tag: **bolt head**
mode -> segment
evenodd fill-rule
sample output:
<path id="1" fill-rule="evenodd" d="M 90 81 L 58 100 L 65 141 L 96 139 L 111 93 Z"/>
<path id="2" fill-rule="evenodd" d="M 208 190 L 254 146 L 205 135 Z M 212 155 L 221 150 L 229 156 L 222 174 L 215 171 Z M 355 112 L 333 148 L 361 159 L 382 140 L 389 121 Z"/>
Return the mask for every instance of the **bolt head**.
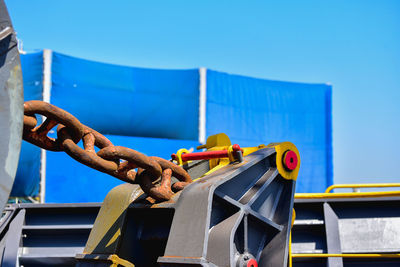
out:
<path id="1" fill-rule="evenodd" d="M 297 154 L 293 151 L 289 150 L 285 152 L 283 156 L 283 164 L 285 168 L 289 171 L 293 171 L 297 167 L 298 163 L 298 159 Z"/>

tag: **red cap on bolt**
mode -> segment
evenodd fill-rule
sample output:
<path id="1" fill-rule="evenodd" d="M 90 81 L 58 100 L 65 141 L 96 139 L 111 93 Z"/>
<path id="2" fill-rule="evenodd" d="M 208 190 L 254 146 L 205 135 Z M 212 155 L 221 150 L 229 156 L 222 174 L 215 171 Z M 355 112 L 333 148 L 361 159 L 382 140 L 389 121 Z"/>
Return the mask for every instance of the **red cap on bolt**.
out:
<path id="1" fill-rule="evenodd" d="M 247 267 L 258 267 L 258 264 L 256 260 L 254 259 L 250 259 L 247 263 Z"/>
<path id="2" fill-rule="evenodd" d="M 285 152 L 283 156 L 283 162 L 284 166 L 287 170 L 292 171 L 297 167 L 298 163 L 298 159 L 297 154 L 293 151 L 289 150 Z"/>
<path id="3" fill-rule="evenodd" d="M 233 152 L 234 151 L 240 151 L 241 149 L 239 145 L 237 144 L 236 144 L 232 145 Z"/>

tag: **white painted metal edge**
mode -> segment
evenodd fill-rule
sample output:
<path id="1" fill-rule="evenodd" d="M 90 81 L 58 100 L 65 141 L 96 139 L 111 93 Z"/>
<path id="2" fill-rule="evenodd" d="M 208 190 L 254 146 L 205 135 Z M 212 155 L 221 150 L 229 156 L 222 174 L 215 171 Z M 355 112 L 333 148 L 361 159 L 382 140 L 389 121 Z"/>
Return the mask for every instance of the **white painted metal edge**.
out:
<path id="1" fill-rule="evenodd" d="M 199 69 L 199 132 L 198 139 L 199 143 L 204 144 L 206 143 L 206 92 L 207 90 L 206 85 L 207 79 L 206 77 L 207 73 L 207 69 L 203 67 Z"/>
<path id="2" fill-rule="evenodd" d="M 52 50 L 44 49 L 43 52 L 43 101 L 49 103 L 50 103 L 50 97 L 52 82 L 52 75 L 51 71 L 52 65 Z M 46 187 L 46 150 L 41 149 L 41 156 L 40 179 L 40 190 L 39 195 L 41 203 L 44 203 L 45 199 Z"/>

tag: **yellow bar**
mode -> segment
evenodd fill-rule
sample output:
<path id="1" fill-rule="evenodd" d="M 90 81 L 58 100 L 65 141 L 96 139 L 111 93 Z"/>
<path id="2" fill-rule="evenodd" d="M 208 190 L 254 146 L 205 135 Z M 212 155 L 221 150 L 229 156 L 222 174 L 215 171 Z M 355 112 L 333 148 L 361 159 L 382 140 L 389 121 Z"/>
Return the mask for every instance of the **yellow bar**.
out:
<path id="1" fill-rule="evenodd" d="M 290 229 L 289 244 L 289 252 L 288 250 L 289 258 L 289 267 L 292 267 L 292 232 Z"/>
<path id="2" fill-rule="evenodd" d="M 295 221 L 296 215 L 295 209 L 293 207 L 292 212 L 292 217 L 290 233 L 289 240 L 289 247 L 288 251 L 289 257 L 289 267 L 292 267 L 292 229 Z"/>
<path id="3" fill-rule="evenodd" d="M 326 190 L 325 193 L 329 193 L 331 191 L 336 188 L 374 188 L 393 187 L 400 187 L 400 183 L 373 183 L 369 184 L 337 184 L 329 186 Z"/>
<path id="4" fill-rule="evenodd" d="M 361 192 L 339 193 L 296 193 L 295 196 L 296 199 L 308 199 L 339 198 L 359 198 L 380 197 L 389 197 L 400 196 L 400 191 L 387 191 L 385 192 Z"/>
<path id="5" fill-rule="evenodd" d="M 400 254 L 327 254 L 307 253 L 302 254 L 296 253 L 291 255 L 294 258 L 324 258 L 333 257 L 352 258 L 400 258 Z"/>

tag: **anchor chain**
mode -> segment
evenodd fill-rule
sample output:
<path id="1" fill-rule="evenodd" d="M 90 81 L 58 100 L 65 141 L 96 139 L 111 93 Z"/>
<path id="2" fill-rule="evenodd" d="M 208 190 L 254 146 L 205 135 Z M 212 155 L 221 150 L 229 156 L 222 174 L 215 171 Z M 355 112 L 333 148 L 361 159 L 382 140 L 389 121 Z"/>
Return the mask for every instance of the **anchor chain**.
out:
<path id="1" fill-rule="evenodd" d="M 87 166 L 115 177 L 126 182 L 139 184 L 144 192 L 149 196 L 158 201 L 167 201 L 173 196 L 174 192 L 181 190 L 188 184 L 192 182 L 190 175 L 181 167 L 167 160 L 157 157 L 150 157 L 130 148 L 119 146 L 114 146 L 111 141 L 103 135 L 87 126 L 82 124 L 78 119 L 66 111 L 48 103 L 41 101 L 33 100 L 24 103 L 24 116 L 23 139 L 41 148 L 51 151 L 64 151 L 71 157 L 77 161 Z M 57 138 L 52 138 L 48 136 L 49 131 L 57 125 Z M 47 118 L 40 125 L 39 124 L 36 115 L 41 115 Z M 175 183 L 171 186 L 171 176 L 176 177 L 179 181 Z M 83 148 L 76 144 L 82 140 Z M 161 182 L 157 183 L 161 176 Z M 100 149 L 96 152 L 95 148 Z"/>

